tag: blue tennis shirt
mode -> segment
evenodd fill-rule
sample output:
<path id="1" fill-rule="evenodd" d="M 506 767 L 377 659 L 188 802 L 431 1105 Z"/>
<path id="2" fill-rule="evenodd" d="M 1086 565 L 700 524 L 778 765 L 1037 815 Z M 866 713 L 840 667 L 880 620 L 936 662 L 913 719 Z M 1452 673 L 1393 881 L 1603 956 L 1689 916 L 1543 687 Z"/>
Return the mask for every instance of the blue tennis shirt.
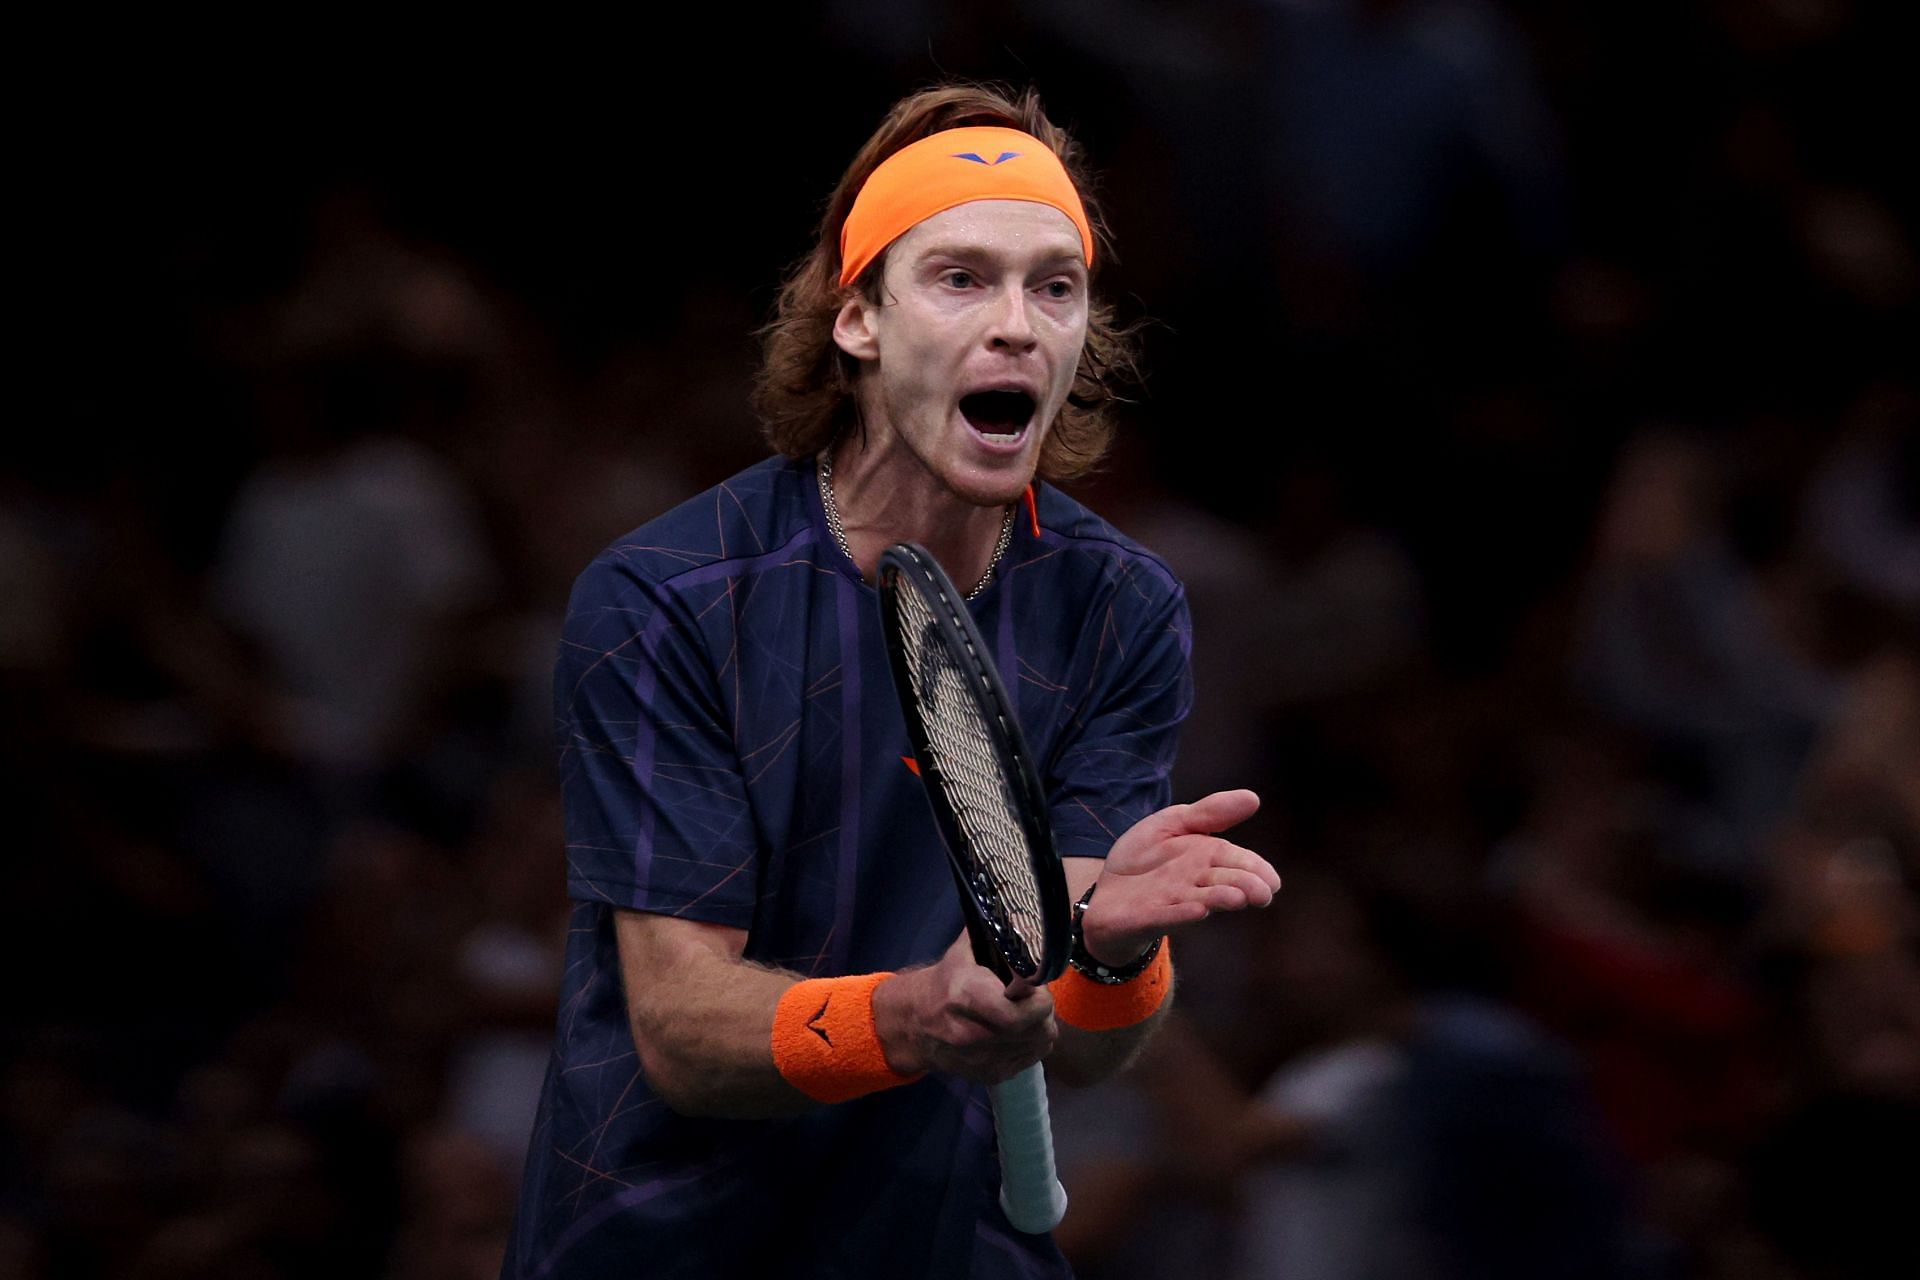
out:
<path id="1" fill-rule="evenodd" d="M 580 575 L 571 597 L 556 673 L 556 709 L 572 915 L 556 1040 L 531 1141 L 505 1277 L 1050 1277 L 1070 1274 L 1050 1238 L 1022 1236 L 1001 1215 L 991 1114 L 985 1089 L 943 1074 L 787 1119 L 746 1121 L 680 1117 L 652 1094 L 638 1061 L 626 1012 L 613 928 L 616 908 L 659 913 L 745 929 L 747 959 L 809 976 L 838 976 L 932 963 L 961 932 L 962 917 L 922 785 L 902 760 L 912 751 L 890 678 L 874 588 L 864 583 L 826 526 L 811 460 L 762 462 L 615 542 Z M 1131 824 L 1168 803 L 1177 728 L 1191 704 L 1189 619 L 1182 589 L 1163 563 L 1056 489 L 1038 483 L 993 582 L 970 607 L 1000 669 L 1046 789 L 1059 853 L 1100 857 Z"/>

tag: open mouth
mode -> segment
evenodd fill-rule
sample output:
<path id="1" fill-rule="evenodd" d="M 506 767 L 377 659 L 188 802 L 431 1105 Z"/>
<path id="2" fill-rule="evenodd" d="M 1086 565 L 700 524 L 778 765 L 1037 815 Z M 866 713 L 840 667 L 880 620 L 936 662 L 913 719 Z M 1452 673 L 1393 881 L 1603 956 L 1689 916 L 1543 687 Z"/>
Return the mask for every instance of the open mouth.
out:
<path id="1" fill-rule="evenodd" d="M 1013 390 L 988 390 L 963 396 L 959 402 L 960 411 L 972 428 L 983 435 L 1012 439 L 1021 435 L 1031 421 L 1036 407 L 1033 397 L 1024 392 Z"/>

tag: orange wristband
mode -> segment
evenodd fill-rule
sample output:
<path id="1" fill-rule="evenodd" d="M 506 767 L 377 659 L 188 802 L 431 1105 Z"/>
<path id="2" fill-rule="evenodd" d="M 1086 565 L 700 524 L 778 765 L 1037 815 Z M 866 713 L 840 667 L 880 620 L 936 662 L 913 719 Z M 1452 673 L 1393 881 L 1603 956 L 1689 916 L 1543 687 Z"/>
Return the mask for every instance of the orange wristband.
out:
<path id="1" fill-rule="evenodd" d="M 1163 938 L 1158 955 L 1141 974 L 1123 983 L 1109 984 L 1097 982 L 1071 967 L 1048 987 L 1055 1001 L 1055 1014 L 1062 1022 L 1087 1031 L 1117 1030 L 1146 1020 L 1162 1005 L 1171 989 L 1170 940 Z"/>
<path id="2" fill-rule="evenodd" d="M 771 1044 L 775 1066 L 788 1082 L 814 1100 L 829 1104 L 919 1079 L 920 1075 L 900 1075 L 888 1066 L 872 1014 L 872 991 L 893 973 L 883 972 L 840 977 L 804 980 L 787 989 L 778 1003 L 773 1022 Z"/>

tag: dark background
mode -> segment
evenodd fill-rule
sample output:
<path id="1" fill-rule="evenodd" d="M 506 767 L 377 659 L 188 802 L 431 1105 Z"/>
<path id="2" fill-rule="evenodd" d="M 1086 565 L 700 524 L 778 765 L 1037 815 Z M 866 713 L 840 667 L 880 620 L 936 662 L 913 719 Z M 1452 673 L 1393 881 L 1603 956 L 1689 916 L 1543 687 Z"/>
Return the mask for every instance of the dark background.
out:
<path id="1" fill-rule="evenodd" d="M 1820 0 L 1662 3 L 840 4 L 624 27 L 178 21 L 26 33 L 16 156 L 21 380 L 0 488 L 0 680 L 9 843 L 0 895 L 9 997 L 0 1061 L 0 1273 L 22 1276 L 494 1275 L 557 990 L 562 865 L 547 679 L 571 577 L 611 539 L 763 454 L 746 400 L 758 326 L 846 161 L 895 97 L 943 76 L 1031 83 L 1091 151 L 1120 252 L 1099 283 L 1145 334 L 1149 376 L 1108 467 L 1072 491 L 1165 555 L 1190 585 L 1200 702 L 1183 747 L 1180 796 L 1252 784 L 1267 804 L 1245 833 L 1289 882 L 1274 910 L 1210 927 L 1183 950 L 1182 1017 L 1129 1082 L 1056 1100 L 1074 1210 L 1060 1238 L 1084 1275 L 1813 1277 L 1900 1274 L 1915 1255 L 1898 1172 L 1920 1125 L 1920 435 L 1913 321 L 1920 280 L 1902 5 Z"/>

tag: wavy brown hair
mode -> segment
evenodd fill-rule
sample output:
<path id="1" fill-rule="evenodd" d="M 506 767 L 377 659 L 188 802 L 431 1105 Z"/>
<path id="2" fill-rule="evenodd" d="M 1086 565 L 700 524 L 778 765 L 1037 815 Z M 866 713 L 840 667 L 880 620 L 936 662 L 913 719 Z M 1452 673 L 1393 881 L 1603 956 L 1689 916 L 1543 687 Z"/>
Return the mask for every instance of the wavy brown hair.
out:
<path id="1" fill-rule="evenodd" d="M 848 428 L 861 429 L 855 394 L 859 362 L 839 348 L 831 336 L 836 316 L 853 292 L 879 304 L 884 252 L 848 287 L 841 287 L 840 230 L 866 180 L 887 157 L 932 133 L 966 126 L 1007 126 L 1032 134 L 1056 153 L 1081 196 L 1095 239 L 1097 261 L 1105 262 L 1112 254 L 1110 236 L 1091 196 L 1089 174 L 1079 144 L 1047 118 L 1037 94 L 978 84 L 948 84 L 922 90 L 898 102 L 856 156 L 830 197 L 814 248 L 792 268 L 781 289 L 772 319 L 761 331 L 763 358 L 752 397 L 770 444 L 787 457 L 803 457 L 824 449 Z M 1134 328 L 1117 326 L 1112 308 L 1095 296 L 1089 299 L 1088 332 L 1072 388 L 1043 445 L 1038 467 L 1041 477 L 1059 481 L 1081 475 L 1096 465 L 1110 444 L 1120 389 L 1137 382 L 1137 342 Z"/>

